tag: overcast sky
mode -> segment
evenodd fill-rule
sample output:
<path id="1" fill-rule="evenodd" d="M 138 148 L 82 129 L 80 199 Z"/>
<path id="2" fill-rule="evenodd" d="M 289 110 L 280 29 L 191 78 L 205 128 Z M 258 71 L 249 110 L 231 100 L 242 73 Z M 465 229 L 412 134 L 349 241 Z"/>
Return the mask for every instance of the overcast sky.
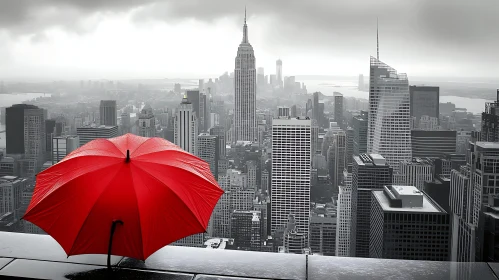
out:
<path id="1" fill-rule="evenodd" d="M 245 4 L 248 11 L 249 39 L 254 48 L 258 67 L 264 67 L 266 74 L 275 73 L 275 59 L 282 58 L 284 75 L 355 75 L 368 72 L 369 55 L 376 56 L 376 18 L 379 17 L 380 39 L 380 59 L 408 76 L 474 77 L 499 77 L 499 0 L 246 0 L 17 0 L 0 0 L 0 79 L 19 78 L 122 78 L 209 77 L 233 70 L 236 51 L 241 40 Z"/>

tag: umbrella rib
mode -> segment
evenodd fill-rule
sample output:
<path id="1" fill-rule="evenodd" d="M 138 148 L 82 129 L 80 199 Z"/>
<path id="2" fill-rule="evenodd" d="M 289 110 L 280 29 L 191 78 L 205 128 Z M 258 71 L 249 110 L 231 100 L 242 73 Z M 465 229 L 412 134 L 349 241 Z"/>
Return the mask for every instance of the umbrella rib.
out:
<path id="1" fill-rule="evenodd" d="M 172 188 L 169 188 L 174 195 L 178 198 L 191 213 L 196 219 L 195 219 L 199 225 L 203 230 L 206 230 L 204 226 L 200 222 L 198 217 L 186 203 L 180 197 Z M 148 172 L 139 166 L 136 166 L 141 170 L 149 175 L 157 181 L 163 184 L 165 183 L 152 174 Z M 203 198 L 205 197 L 200 196 L 199 193 L 198 192 L 198 197 L 199 195 L 205 202 L 207 201 Z"/>
<path id="2" fill-rule="evenodd" d="M 102 197 L 102 195 L 106 190 L 111 182 L 115 181 L 114 180 L 119 174 L 120 169 L 118 169 L 118 170 L 111 180 L 108 183 L 105 187 L 103 187 L 101 192 L 97 199 L 94 202 L 80 228 L 74 240 L 70 250 L 69 249 L 68 256 L 71 253 L 75 245 L 77 240 L 89 218 L 95 206 L 99 202 Z"/>
<path id="3" fill-rule="evenodd" d="M 54 189 L 53 189 L 55 185 L 59 184 L 60 179 L 61 180 L 62 174 L 57 180 L 50 188 L 47 192 L 44 193 L 43 197 L 39 199 L 35 206 L 33 208 L 27 207 L 30 212 L 36 208 L 40 203 L 48 197 L 54 192 L 58 190 L 60 188 Z M 85 176 L 94 172 L 97 172 L 103 169 L 103 168 L 107 168 L 117 163 L 113 163 L 106 166 L 102 166 L 91 171 L 86 173 L 83 173 L 78 176 L 73 177 L 66 182 L 64 182 L 64 185 L 68 184 L 73 181 L 83 176 Z M 64 173 L 70 172 L 72 171 L 67 171 Z"/>
<path id="4" fill-rule="evenodd" d="M 137 160 L 145 162 L 152 164 L 158 164 L 165 165 L 169 166 L 173 168 L 177 168 L 183 170 L 187 172 L 192 172 L 189 170 L 187 170 L 183 168 L 166 163 L 161 163 L 153 162 L 146 160 L 141 160 L 139 155 L 139 157 L 135 158 L 135 160 Z M 188 155 L 194 159 L 197 160 L 201 160 L 207 164 L 204 160 L 198 158 L 191 154 L 184 151 L 174 150 L 167 150 L 170 152 L 175 152 L 180 153 L 184 155 Z M 196 172 L 200 173 L 199 176 L 200 177 L 204 179 L 211 184 L 213 184 L 213 182 L 211 181 L 198 171 L 199 170 L 194 169 Z M 163 150 L 161 151 L 159 151 L 146 154 L 149 155 L 153 155 L 157 153 L 161 153 L 166 151 Z"/>
<path id="5" fill-rule="evenodd" d="M 174 166 L 167 164 L 161 164 L 153 162 L 148 162 L 146 163 L 157 165 L 163 166 L 164 165 L 175 169 L 179 169 L 186 172 L 191 172 L 188 170 L 186 170 L 182 168 L 175 166 Z M 197 177 L 204 179 L 211 185 L 213 185 L 219 187 L 219 186 L 212 184 L 214 183 L 210 181 L 204 177 L 204 174 L 202 177 L 200 176 Z M 198 193 L 200 192 L 195 191 L 200 198 L 206 203 L 204 204 L 208 204 L 203 196 Z M 152 175 L 150 176 L 154 176 L 149 173 L 149 172 L 145 171 L 146 173 Z M 159 182 L 160 180 L 155 177 Z"/>
<path id="6" fill-rule="evenodd" d="M 134 180 L 133 172 L 130 172 L 130 176 L 132 181 L 132 187 L 134 191 L 135 195 L 135 199 L 137 208 L 137 213 L 139 225 L 139 229 L 141 242 L 142 249 L 141 247 L 142 258 L 143 258 L 144 254 L 144 247 L 143 238 L 142 225 L 140 213 L 140 209 L 139 202 L 137 196 L 137 192 L 135 187 Z"/>

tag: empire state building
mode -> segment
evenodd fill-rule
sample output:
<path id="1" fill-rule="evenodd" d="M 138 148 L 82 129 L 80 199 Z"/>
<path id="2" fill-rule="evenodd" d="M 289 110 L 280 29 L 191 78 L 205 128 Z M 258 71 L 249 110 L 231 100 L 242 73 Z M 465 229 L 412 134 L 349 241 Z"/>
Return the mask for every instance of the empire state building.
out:
<path id="1" fill-rule="evenodd" d="M 256 106 L 256 74 L 254 50 L 248 40 L 248 30 L 246 22 L 246 10 L 243 29 L 243 38 L 238 48 L 237 55 L 235 59 L 235 96 L 234 137 L 235 141 L 257 141 Z"/>

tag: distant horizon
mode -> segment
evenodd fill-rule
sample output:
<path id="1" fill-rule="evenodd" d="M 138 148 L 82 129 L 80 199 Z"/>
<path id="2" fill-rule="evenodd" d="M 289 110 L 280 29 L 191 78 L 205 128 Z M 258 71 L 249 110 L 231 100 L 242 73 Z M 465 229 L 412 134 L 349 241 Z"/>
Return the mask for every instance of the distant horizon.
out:
<path id="1" fill-rule="evenodd" d="M 0 82 L 9 83 L 42 83 L 60 81 L 66 82 L 93 81 L 154 81 L 163 80 L 192 81 L 202 79 L 206 80 L 220 78 L 224 73 L 220 74 L 212 75 L 207 74 L 195 75 L 197 74 L 172 76 L 166 75 L 162 77 L 156 77 L 151 75 L 150 77 L 125 77 L 127 76 L 106 78 L 106 77 L 99 78 L 83 77 L 51 78 L 49 77 L 20 77 L 4 78 L 0 77 Z M 420 82 L 422 81 L 427 82 L 461 83 L 474 83 L 478 84 L 485 83 L 489 83 L 493 84 L 497 83 L 497 87 L 499 88 L 499 77 L 484 77 L 436 76 L 412 76 L 408 74 L 409 80 Z M 346 78 L 353 79 L 357 79 L 361 73 L 354 75 L 337 75 L 311 74 L 283 75 L 286 77 L 293 76 L 298 80 L 328 80 Z M 370 74 L 363 74 L 366 83 Z M 264 74 L 267 75 L 274 75 L 272 74 Z M 226 71 L 230 74 L 232 72 Z"/>

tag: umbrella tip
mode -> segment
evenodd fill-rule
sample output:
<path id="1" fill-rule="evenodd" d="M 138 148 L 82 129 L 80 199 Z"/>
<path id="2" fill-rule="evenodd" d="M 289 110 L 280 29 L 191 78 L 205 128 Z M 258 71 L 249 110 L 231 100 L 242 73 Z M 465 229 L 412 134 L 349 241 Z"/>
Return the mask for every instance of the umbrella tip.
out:
<path id="1" fill-rule="evenodd" d="M 126 162 L 129 162 L 130 160 L 130 153 L 128 149 L 127 152 Z"/>

